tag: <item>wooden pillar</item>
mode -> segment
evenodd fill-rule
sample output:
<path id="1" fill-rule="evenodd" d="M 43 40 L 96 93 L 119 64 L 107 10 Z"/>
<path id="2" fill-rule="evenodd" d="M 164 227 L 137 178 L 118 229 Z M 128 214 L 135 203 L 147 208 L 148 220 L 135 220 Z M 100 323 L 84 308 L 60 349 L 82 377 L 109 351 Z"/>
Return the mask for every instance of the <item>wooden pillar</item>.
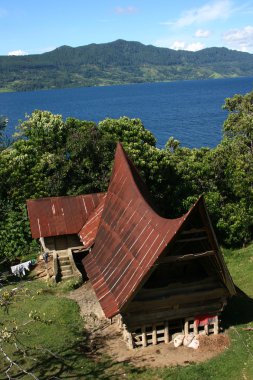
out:
<path id="1" fill-rule="evenodd" d="M 219 332 L 219 325 L 218 316 L 215 317 L 214 326 L 214 334 L 218 334 Z"/>
<path id="2" fill-rule="evenodd" d="M 189 332 L 189 321 L 187 320 L 185 320 L 184 327 L 184 335 L 187 336 L 188 336 Z"/>
<path id="3" fill-rule="evenodd" d="M 164 342 L 168 344 L 169 342 L 169 325 L 168 321 L 165 321 L 164 328 Z"/>
<path id="4" fill-rule="evenodd" d="M 141 327 L 142 333 L 142 346 L 145 347 L 147 346 L 147 340 L 146 331 L 146 327 L 144 326 Z"/>
<path id="5" fill-rule="evenodd" d="M 209 327 L 208 322 L 204 327 L 205 334 L 208 335 L 209 333 Z"/>
<path id="6" fill-rule="evenodd" d="M 157 344 L 157 334 L 156 325 L 153 325 L 152 328 L 152 344 L 155 345 Z"/>
<path id="7" fill-rule="evenodd" d="M 196 320 L 194 320 L 194 335 L 198 335 L 198 328 Z"/>

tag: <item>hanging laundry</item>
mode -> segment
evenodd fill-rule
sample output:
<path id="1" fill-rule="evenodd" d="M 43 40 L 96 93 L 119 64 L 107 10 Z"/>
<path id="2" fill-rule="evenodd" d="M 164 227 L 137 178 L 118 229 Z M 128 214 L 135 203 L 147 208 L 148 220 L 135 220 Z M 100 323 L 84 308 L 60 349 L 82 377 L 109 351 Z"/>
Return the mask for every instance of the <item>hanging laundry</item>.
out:
<path id="1" fill-rule="evenodd" d="M 24 276 L 26 272 L 24 271 L 30 271 L 30 266 L 32 262 L 31 260 L 14 266 L 11 266 L 11 272 L 16 276 L 20 277 Z"/>
<path id="2" fill-rule="evenodd" d="M 215 317 L 217 316 L 203 315 L 201 316 L 196 316 L 195 318 L 195 322 L 198 328 L 199 325 L 200 326 L 204 326 L 215 322 Z"/>

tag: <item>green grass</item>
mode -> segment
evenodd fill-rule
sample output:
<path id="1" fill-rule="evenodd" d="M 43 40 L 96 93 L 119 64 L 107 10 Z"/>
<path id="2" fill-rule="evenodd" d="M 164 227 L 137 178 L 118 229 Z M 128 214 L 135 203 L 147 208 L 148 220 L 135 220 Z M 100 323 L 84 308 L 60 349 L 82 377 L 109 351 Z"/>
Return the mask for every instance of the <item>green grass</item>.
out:
<path id="1" fill-rule="evenodd" d="M 59 378 L 62 379 L 107 379 L 104 375 L 107 369 L 113 365 L 109 359 L 104 358 L 97 363 L 89 359 L 86 350 L 87 335 L 84 329 L 84 323 L 79 314 L 79 309 L 76 303 L 57 294 L 57 287 L 51 288 L 44 284 L 38 281 L 24 283 L 26 294 L 22 291 L 15 301 L 10 307 L 8 313 L 0 312 L 0 321 L 11 330 L 16 323 L 19 327 L 26 321 L 30 321 L 29 315 L 31 311 L 35 312 L 42 321 L 39 320 L 28 324 L 18 329 L 17 340 L 20 347 L 26 350 L 27 357 L 22 359 L 22 354 L 15 349 L 12 343 L 5 343 L 4 347 L 7 353 L 27 370 L 35 373 L 39 379 Z M 5 371 L 8 366 L 8 364 L 0 354 L 0 380 L 6 379 Z M 32 377 L 25 376 L 15 369 L 11 372 L 19 379 L 28 379 Z M 29 359 L 29 357 L 35 358 L 36 361 Z"/>
<path id="2" fill-rule="evenodd" d="M 225 259 L 233 278 L 236 285 L 244 291 L 248 296 L 253 297 L 253 244 L 243 249 L 235 250 L 224 250 Z"/>
<path id="3" fill-rule="evenodd" d="M 225 258 L 235 283 L 241 289 L 239 296 L 232 299 L 226 308 L 223 317 L 224 327 L 228 329 L 231 342 L 231 346 L 220 355 L 206 362 L 198 364 L 193 364 L 183 367 L 163 368 L 154 370 L 150 369 L 137 369 L 127 363 L 113 363 L 110 358 L 100 357 L 95 359 L 90 356 L 87 343 L 88 335 L 84 328 L 84 322 L 80 316 L 77 304 L 70 300 L 63 297 L 63 290 L 60 286 L 50 287 L 38 281 L 24 282 L 24 285 L 27 289 L 26 296 L 20 296 L 10 308 L 9 315 L 0 311 L 0 321 L 4 321 L 9 326 L 13 326 L 13 319 L 19 325 L 29 319 L 29 312 L 36 310 L 43 320 L 53 320 L 50 324 L 37 321 L 22 328 L 18 336 L 24 345 L 28 347 L 27 353 L 34 357 L 36 361 L 21 357 L 20 353 L 14 351 L 10 344 L 5 345 L 6 350 L 14 358 L 21 361 L 22 365 L 36 374 L 40 380 L 53 378 L 64 379 L 104 379 L 159 380 L 253 380 L 253 331 L 243 331 L 244 326 L 253 326 L 253 271 L 253 244 L 245 249 L 224 251 Z M 0 380 L 6 379 L 4 372 L 7 365 L 0 354 Z M 27 379 L 32 378 L 21 374 L 14 370 L 17 379 Z M 46 349 L 52 351 L 56 356 L 51 355 Z"/>

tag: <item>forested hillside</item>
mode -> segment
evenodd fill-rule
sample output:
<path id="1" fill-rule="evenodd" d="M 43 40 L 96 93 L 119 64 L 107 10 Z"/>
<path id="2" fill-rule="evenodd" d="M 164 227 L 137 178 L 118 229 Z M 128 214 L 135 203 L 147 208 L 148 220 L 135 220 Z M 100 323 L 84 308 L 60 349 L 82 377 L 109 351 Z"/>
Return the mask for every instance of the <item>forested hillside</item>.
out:
<path id="1" fill-rule="evenodd" d="M 155 138 L 150 131 L 145 129 L 140 119 L 131 119 L 124 117 L 117 119 L 105 119 L 97 124 L 72 118 L 65 120 L 59 115 L 54 115 L 47 111 L 35 111 L 19 127 L 19 134 L 10 146 L 5 146 L 3 133 L 7 120 L 0 118 L 0 259 L 12 261 L 16 256 L 21 257 L 37 251 L 36 244 L 31 238 L 25 203 L 27 199 L 52 196 L 75 195 L 107 191 L 116 143 L 120 141 L 139 170 L 163 216 L 176 217 L 186 212 L 201 194 L 205 194 L 206 202 L 220 242 L 228 246 L 241 246 L 250 242 L 253 236 L 253 92 L 245 95 L 238 95 L 226 100 L 224 108 L 228 111 L 228 117 L 224 124 L 224 137 L 220 144 L 213 149 L 206 148 L 192 149 L 181 147 L 179 142 L 171 137 L 167 143 L 165 149 L 157 149 Z"/>
<path id="2" fill-rule="evenodd" d="M 183 51 L 177 51 L 166 48 L 160 48 L 149 45 L 147 46 L 137 42 L 128 42 L 121 39 L 110 43 L 94 44 L 74 48 L 67 46 L 63 46 L 45 54 L 21 56 L 0 56 L 0 91 L 21 91 L 42 89 L 88 86 L 111 85 L 117 84 L 147 82 L 189 79 L 199 79 L 248 76 L 253 76 L 253 55 L 224 48 L 207 48 L 197 52 Z"/>

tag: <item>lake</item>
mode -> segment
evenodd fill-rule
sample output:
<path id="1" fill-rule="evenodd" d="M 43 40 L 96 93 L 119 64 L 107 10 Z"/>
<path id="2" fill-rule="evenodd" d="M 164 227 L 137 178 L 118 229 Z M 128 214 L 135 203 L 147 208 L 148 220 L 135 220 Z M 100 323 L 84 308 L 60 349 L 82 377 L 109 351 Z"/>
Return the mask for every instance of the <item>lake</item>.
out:
<path id="1" fill-rule="evenodd" d="M 62 114 L 64 118 L 71 116 L 76 118 L 98 122 L 108 117 L 117 118 L 124 116 L 141 119 L 145 127 L 151 131 L 157 139 L 157 146 L 162 148 L 170 136 L 179 140 L 183 146 L 191 147 L 199 147 L 203 146 L 214 147 L 220 142 L 222 135 L 222 125 L 228 114 L 222 108 L 225 98 L 230 97 L 237 93 L 244 94 L 253 90 L 253 78 L 236 78 L 231 79 L 183 81 L 160 83 L 133 84 L 118 86 L 80 88 L 10 93 L 0 93 L 0 115 L 7 115 L 9 122 L 7 132 L 9 136 L 14 132 L 20 118 L 24 120 L 26 113 L 30 114 L 34 109 L 48 110 L 54 113 Z"/>

